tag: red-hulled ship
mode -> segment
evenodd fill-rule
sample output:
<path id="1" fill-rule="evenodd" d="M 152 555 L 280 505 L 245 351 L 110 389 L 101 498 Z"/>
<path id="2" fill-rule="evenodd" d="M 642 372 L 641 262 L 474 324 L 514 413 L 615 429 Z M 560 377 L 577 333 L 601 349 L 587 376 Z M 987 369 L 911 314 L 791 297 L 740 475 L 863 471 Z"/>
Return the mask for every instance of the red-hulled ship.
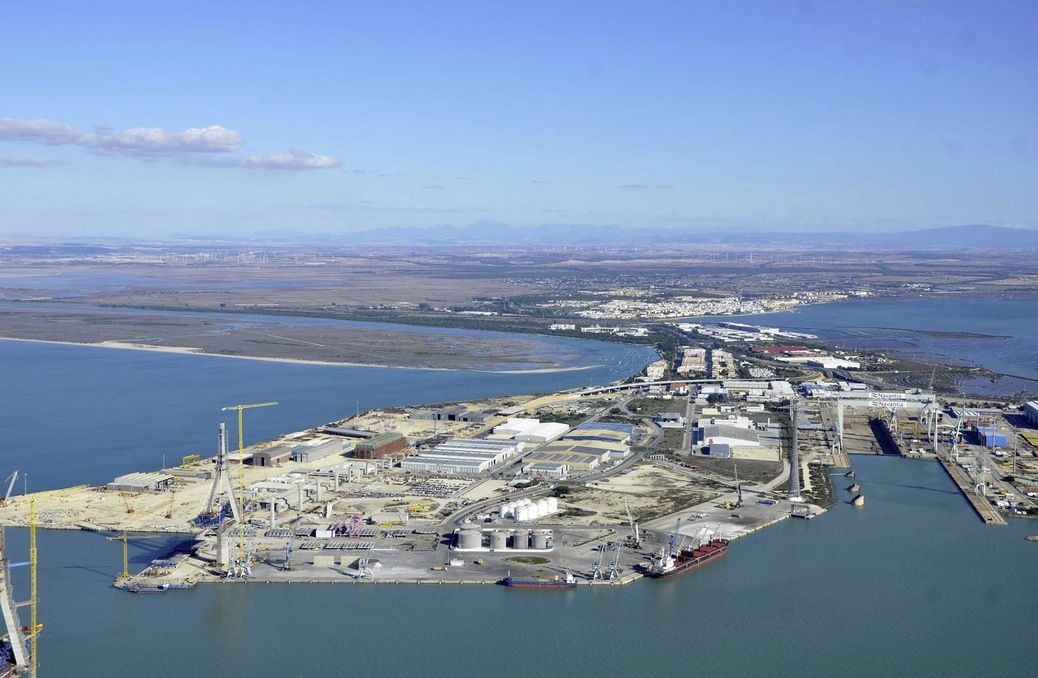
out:
<path id="1" fill-rule="evenodd" d="M 643 568 L 644 574 L 649 577 L 660 578 L 682 574 L 725 555 L 730 540 L 716 538 L 694 547 L 675 549 L 671 546 L 663 549 L 657 554 L 652 557 L 648 565 Z"/>

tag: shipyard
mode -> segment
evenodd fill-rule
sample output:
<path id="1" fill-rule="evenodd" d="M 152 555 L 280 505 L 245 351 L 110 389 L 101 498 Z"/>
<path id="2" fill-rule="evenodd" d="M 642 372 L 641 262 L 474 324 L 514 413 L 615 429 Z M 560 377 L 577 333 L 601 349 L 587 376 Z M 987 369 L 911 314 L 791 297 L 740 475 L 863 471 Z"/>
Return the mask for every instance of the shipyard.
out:
<path id="1" fill-rule="evenodd" d="M 731 550 L 737 558 L 739 538 L 787 518 L 815 518 L 835 502 L 834 483 L 849 483 L 855 506 L 864 506 L 866 491 L 853 481 L 852 455 L 893 455 L 940 462 L 985 523 L 1005 524 L 1004 516 L 1034 514 L 1036 462 L 1031 427 L 1038 422 L 1038 402 L 1011 412 L 944 403 L 931 391 L 873 391 L 861 384 L 819 378 L 797 382 L 708 377 L 717 361 L 683 348 L 670 368 L 650 363 L 639 380 L 537 396 L 513 396 L 483 401 L 373 410 L 267 441 L 245 444 L 247 422 L 277 401 L 225 406 L 226 420 L 213 430 L 214 455 L 191 454 L 158 470 L 129 472 L 103 483 L 18 495 L 16 471 L 7 478 L 0 524 L 26 526 L 31 502 L 39 528 L 95 531 L 122 545 L 124 566 L 114 585 L 130 592 L 158 592 L 217 582 L 496 584 L 524 588 L 571 588 L 581 585 L 624 585 L 644 577 L 670 576 L 709 562 Z M 174 550 L 135 573 L 126 566 L 127 543 L 148 532 L 184 535 Z M 665 381 L 661 373 L 684 377 Z"/>

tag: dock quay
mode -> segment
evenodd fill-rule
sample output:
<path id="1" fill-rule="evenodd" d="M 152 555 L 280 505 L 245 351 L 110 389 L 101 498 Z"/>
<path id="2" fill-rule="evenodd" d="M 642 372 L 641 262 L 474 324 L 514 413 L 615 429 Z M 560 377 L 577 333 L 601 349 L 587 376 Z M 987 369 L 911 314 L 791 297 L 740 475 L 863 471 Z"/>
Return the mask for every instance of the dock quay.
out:
<path id="1" fill-rule="evenodd" d="M 622 398 L 614 394 L 585 400 L 566 393 L 549 396 L 517 396 L 444 409 L 468 417 L 453 421 L 428 418 L 440 410 L 376 410 L 229 451 L 226 423 L 216 426 L 216 457 L 184 456 L 178 465 L 122 475 L 105 484 L 64 488 L 9 498 L 0 514 L 0 525 L 24 525 L 30 500 L 34 500 L 39 527 L 83 530 L 123 544 L 124 566 L 115 585 L 132 593 L 155 593 L 209 583 L 319 583 L 494 584 L 508 577 L 554 580 L 572 573 L 579 586 L 623 586 L 641 579 L 642 563 L 671 542 L 694 543 L 712 536 L 733 540 L 790 517 L 791 507 L 776 490 L 788 479 L 788 468 L 774 478 L 733 483 L 726 475 L 644 458 L 644 450 L 631 450 L 631 440 L 660 443 L 633 424 L 596 422 Z M 539 449 L 540 441 L 508 441 L 475 437 L 529 420 L 510 418 L 517 413 L 559 419 L 579 410 L 594 464 L 564 478 L 536 477 L 526 469 L 523 453 Z M 127 569 L 127 546 L 141 535 L 184 535 L 170 551 L 136 574 Z M 445 472 L 404 467 L 437 437 L 449 436 L 451 459 L 480 462 Z M 832 448 L 816 425 L 819 456 Z M 811 489 L 811 478 L 805 473 L 805 489 Z"/>
<path id="2" fill-rule="evenodd" d="M 990 525 L 1007 525 L 1007 521 L 1003 517 L 987 499 L 986 497 L 978 495 L 973 491 L 972 481 L 962 468 L 942 457 L 938 457 L 939 462 L 952 479 L 983 522 Z"/>

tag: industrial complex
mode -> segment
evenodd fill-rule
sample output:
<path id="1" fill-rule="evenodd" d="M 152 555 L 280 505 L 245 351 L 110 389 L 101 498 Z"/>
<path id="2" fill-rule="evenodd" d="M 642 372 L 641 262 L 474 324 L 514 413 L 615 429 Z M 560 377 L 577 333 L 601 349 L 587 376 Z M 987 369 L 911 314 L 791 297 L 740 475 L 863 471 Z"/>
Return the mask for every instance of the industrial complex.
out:
<path id="1" fill-rule="evenodd" d="M 503 583 L 519 587 L 569 588 L 582 584 L 624 584 L 644 576 L 669 576 L 719 559 L 736 539 L 782 519 L 816 517 L 834 501 L 833 477 L 852 472 L 851 454 L 893 454 L 941 462 L 986 523 L 999 524 L 1005 515 L 1034 513 L 1038 403 L 1028 403 L 1018 410 L 971 409 L 923 390 L 881 391 L 853 381 L 819 377 L 800 381 L 707 376 L 734 363 L 712 351 L 682 350 L 670 370 L 681 378 L 659 379 L 661 366 L 651 363 L 642 378 L 602 387 L 423 408 L 372 411 L 261 443 L 244 446 L 244 423 L 277 403 L 236 404 L 238 447 L 234 449 L 224 423 L 213 432 L 214 456 L 188 455 L 178 465 L 152 471 L 128 472 L 102 485 L 15 496 L 8 485 L 0 524 L 27 525 L 30 499 L 35 502 L 39 526 L 103 532 L 124 543 L 132 532 L 178 532 L 192 535 L 186 546 L 136 573 L 123 571 L 116 585 L 131 591 L 173 590 L 204 582 L 265 581 Z M 855 504 L 864 506 L 867 489 L 855 486 Z"/>

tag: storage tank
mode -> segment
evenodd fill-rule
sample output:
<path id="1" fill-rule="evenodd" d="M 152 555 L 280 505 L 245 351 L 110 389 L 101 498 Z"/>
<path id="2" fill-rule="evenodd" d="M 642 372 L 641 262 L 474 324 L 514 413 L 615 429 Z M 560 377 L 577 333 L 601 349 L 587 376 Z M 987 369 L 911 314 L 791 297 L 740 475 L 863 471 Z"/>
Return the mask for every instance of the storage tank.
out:
<path id="1" fill-rule="evenodd" d="M 517 508 L 515 512 L 515 517 L 516 521 L 521 522 L 525 522 L 530 520 L 530 507 L 524 505 Z"/>
<path id="2" fill-rule="evenodd" d="M 549 509 L 549 514 L 553 514 L 558 512 L 558 499 L 554 497 L 547 498 Z"/>
<path id="3" fill-rule="evenodd" d="M 459 531 L 456 548 L 460 550 L 474 550 L 479 549 L 482 545 L 482 533 L 480 529 L 476 528 L 464 528 Z"/>
<path id="4" fill-rule="evenodd" d="M 541 499 L 536 502 L 537 507 L 538 517 L 544 517 L 550 514 L 549 505 L 547 499 Z"/>
<path id="5" fill-rule="evenodd" d="M 532 521 L 537 519 L 541 516 L 538 510 L 538 506 L 536 503 L 532 503 L 525 507 L 529 512 L 529 517 L 528 519 Z"/>
<path id="6" fill-rule="evenodd" d="M 496 530 L 490 533 L 490 546 L 491 550 L 503 550 L 507 548 L 507 539 L 508 535 L 507 532 Z"/>
<path id="7" fill-rule="evenodd" d="M 516 530 L 512 537 L 512 548 L 517 549 L 524 550 L 529 548 L 529 535 L 527 530 Z"/>
<path id="8" fill-rule="evenodd" d="M 502 505 L 500 509 L 500 517 L 505 518 L 511 517 L 514 515 L 515 505 L 512 503 L 507 503 Z"/>
<path id="9" fill-rule="evenodd" d="M 532 533 L 531 548 L 537 550 L 546 550 L 548 547 L 548 539 L 551 531 L 543 530 L 537 530 Z"/>

